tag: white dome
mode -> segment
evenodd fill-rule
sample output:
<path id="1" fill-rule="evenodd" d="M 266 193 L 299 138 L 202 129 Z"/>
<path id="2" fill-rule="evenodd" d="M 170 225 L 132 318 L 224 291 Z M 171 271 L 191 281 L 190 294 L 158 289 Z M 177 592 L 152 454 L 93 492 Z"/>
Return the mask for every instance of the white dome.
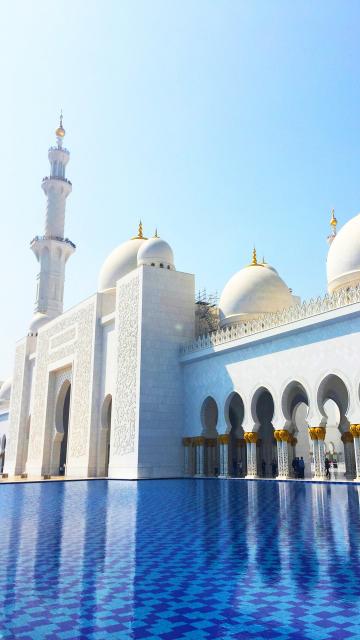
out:
<path id="1" fill-rule="evenodd" d="M 174 257 L 173 252 L 169 244 L 164 240 L 158 237 L 154 237 L 149 239 L 140 246 L 137 256 L 137 264 L 139 265 L 158 266 L 156 267 L 162 266 L 166 268 L 174 269 Z"/>
<path id="2" fill-rule="evenodd" d="M 35 313 L 30 324 L 29 329 L 29 334 L 31 335 L 35 335 L 37 334 L 39 329 L 48 322 L 49 322 L 51 318 L 46 314 L 45 314 L 39 312 Z"/>
<path id="3" fill-rule="evenodd" d="M 7 405 L 9 405 L 10 401 L 12 385 L 12 380 L 13 379 L 9 378 L 4 381 L 0 387 L 0 406 Z"/>
<path id="4" fill-rule="evenodd" d="M 103 264 L 99 274 L 98 287 L 98 291 L 104 291 L 115 287 L 118 280 L 133 270 L 137 268 L 137 256 L 140 246 L 147 241 L 143 238 L 135 238 L 125 242 L 112 251 Z"/>
<path id="5" fill-rule="evenodd" d="M 353 286 L 360 281 L 360 213 L 344 225 L 331 243 L 327 259 L 327 279 L 329 292 L 331 293 L 340 288 L 347 286 Z"/>
<path id="6" fill-rule="evenodd" d="M 226 284 L 221 295 L 219 306 L 220 310 L 220 321 L 222 326 L 236 322 L 251 320 L 260 314 L 275 312 L 292 306 L 295 302 L 288 287 L 275 270 L 268 265 L 252 264 L 237 272 Z"/>

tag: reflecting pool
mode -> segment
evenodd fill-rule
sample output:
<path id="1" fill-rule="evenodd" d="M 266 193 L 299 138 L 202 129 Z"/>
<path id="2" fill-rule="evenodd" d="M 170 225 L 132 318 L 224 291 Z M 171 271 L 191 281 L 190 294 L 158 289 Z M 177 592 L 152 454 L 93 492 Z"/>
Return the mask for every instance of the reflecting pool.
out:
<path id="1" fill-rule="evenodd" d="M 20 640 L 127 639 L 138 638 L 150 640 L 230 638 L 313 640 L 360 638 L 360 486 L 260 481 L 210 480 L 126 481 L 95 481 L 0 485 L 0 638 Z"/>

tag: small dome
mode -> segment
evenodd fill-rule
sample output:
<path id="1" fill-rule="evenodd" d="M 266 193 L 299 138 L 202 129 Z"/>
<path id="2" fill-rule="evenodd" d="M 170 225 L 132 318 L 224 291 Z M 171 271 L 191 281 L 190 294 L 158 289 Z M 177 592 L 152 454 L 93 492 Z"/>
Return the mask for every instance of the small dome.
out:
<path id="1" fill-rule="evenodd" d="M 10 403 L 11 392 L 12 386 L 12 380 L 13 379 L 9 378 L 4 381 L 0 387 L 0 407 L 9 405 Z"/>
<path id="2" fill-rule="evenodd" d="M 261 314 L 275 312 L 292 306 L 295 302 L 288 287 L 275 270 L 269 265 L 258 264 L 255 262 L 236 273 L 225 286 L 221 296 L 219 305 L 220 311 L 220 321 L 222 326 L 236 322 L 251 320 Z"/>
<path id="3" fill-rule="evenodd" d="M 155 237 L 149 239 L 140 246 L 137 256 L 137 262 L 138 266 L 143 265 L 153 266 L 174 269 L 174 257 L 173 252 L 170 246 L 167 242 L 156 235 Z"/>
<path id="4" fill-rule="evenodd" d="M 344 225 L 339 232 L 334 238 L 329 249 L 327 259 L 327 279 L 329 292 L 332 293 L 338 289 L 348 286 L 354 286 L 360 282 L 360 213 Z"/>
<path id="5" fill-rule="evenodd" d="M 29 329 L 29 335 L 35 335 L 37 334 L 39 329 L 44 325 L 51 319 L 47 314 L 43 314 L 43 313 L 38 312 L 36 313 L 35 313 L 30 324 Z"/>
<path id="6" fill-rule="evenodd" d="M 110 289 L 115 288 L 118 280 L 133 270 L 137 268 L 137 257 L 138 251 L 142 244 L 147 241 L 143 238 L 139 238 L 137 237 L 127 241 L 115 248 L 106 259 L 101 268 L 98 283 L 98 291 L 104 291 Z"/>

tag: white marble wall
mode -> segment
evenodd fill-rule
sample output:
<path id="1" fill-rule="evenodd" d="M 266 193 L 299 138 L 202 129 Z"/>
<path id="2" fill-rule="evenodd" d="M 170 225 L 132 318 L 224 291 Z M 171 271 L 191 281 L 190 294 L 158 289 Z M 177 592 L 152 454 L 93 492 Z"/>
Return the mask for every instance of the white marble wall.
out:
<path id="1" fill-rule="evenodd" d="M 327 419 L 318 401 L 317 393 L 321 382 L 330 374 L 335 374 L 342 379 L 348 391 L 350 401 L 345 416 L 349 423 L 360 423 L 360 404 L 359 399 L 360 365 L 354 356 L 360 348 L 360 311 L 349 307 L 347 315 L 342 308 L 338 314 L 331 312 L 300 322 L 295 322 L 279 329 L 266 331 L 210 349 L 205 349 L 182 356 L 184 370 L 186 410 L 184 436 L 195 436 L 201 433 L 201 406 L 206 397 L 210 395 L 216 400 L 219 410 L 218 433 L 225 433 L 228 429 L 224 413 L 226 400 L 232 391 L 237 391 L 243 399 L 245 410 L 243 425 L 245 431 L 256 431 L 258 427 L 254 404 L 254 398 L 257 390 L 263 387 L 269 390 L 274 400 L 275 410 L 273 421 L 274 428 L 279 429 L 289 426 L 288 416 L 285 415 L 283 403 L 285 390 L 291 381 L 299 381 L 306 391 L 311 406 L 307 419 L 308 426 L 316 426 Z M 306 433 L 298 438 L 309 467 L 309 446 Z M 305 422 L 303 428 L 308 429 Z"/>
<path id="2" fill-rule="evenodd" d="M 154 267 L 142 266 L 118 282 L 115 328 L 116 336 L 116 378 L 114 390 L 109 475 L 113 477 L 166 477 L 183 474 L 182 434 L 183 430 L 183 387 L 179 356 L 180 345 L 194 336 L 194 279 L 192 275 Z"/>

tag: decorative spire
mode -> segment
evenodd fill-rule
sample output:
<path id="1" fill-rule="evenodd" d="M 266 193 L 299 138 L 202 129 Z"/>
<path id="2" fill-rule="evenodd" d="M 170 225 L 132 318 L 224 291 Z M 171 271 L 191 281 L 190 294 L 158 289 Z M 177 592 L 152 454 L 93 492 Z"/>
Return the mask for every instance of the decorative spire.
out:
<path id="1" fill-rule="evenodd" d="M 331 217 L 330 224 L 335 231 L 336 234 L 336 232 L 337 220 L 335 216 L 335 212 L 333 208 L 331 212 Z"/>
<path id="2" fill-rule="evenodd" d="M 335 212 L 333 208 L 331 211 L 330 225 L 331 227 L 331 233 L 327 238 L 329 244 L 331 244 L 334 239 L 335 239 L 337 232 L 337 224 L 338 222 L 335 216 Z"/>
<path id="3" fill-rule="evenodd" d="M 57 139 L 58 145 L 60 146 L 62 145 L 62 141 L 65 135 L 65 130 L 63 127 L 63 116 L 62 109 L 60 113 L 59 126 L 55 132 Z"/>
<path id="4" fill-rule="evenodd" d="M 252 260 L 251 264 L 252 266 L 256 266 L 258 265 L 257 260 L 257 255 L 255 246 L 254 246 L 252 254 Z"/>
<path id="5" fill-rule="evenodd" d="M 156 227 L 155 231 L 154 238 L 158 238 L 159 236 L 158 235 L 158 231 Z"/>
<path id="6" fill-rule="evenodd" d="M 141 219 L 139 222 L 138 230 L 138 234 L 131 239 L 142 239 L 146 240 L 147 239 L 144 235 L 143 237 L 143 227 Z"/>

